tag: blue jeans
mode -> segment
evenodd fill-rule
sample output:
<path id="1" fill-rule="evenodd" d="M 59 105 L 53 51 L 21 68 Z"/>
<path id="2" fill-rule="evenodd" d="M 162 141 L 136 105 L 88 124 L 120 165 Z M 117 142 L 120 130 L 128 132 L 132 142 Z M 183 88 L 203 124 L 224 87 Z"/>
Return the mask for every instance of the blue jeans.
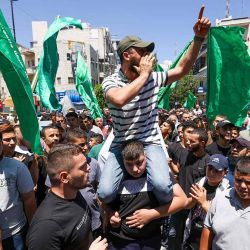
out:
<path id="1" fill-rule="evenodd" d="M 25 240 L 27 232 L 27 230 L 28 226 L 26 224 L 20 231 L 14 235 L 3 240 L 2 241 L 3 249 L 6 250 L 25 250 Z"/>
<path id="2" fill-rule="evenodd" d="M 144 145 L 144 149 L 147 159 L 147 178 L 149 182 L 153 187 L 153 192 L 157 199 L 161 204 L 165 204 L 171 201 L 173 195 L 172 184 L 169 173 L 169 169 L 167 161 L 166 156 L 161 146 L 157 145 Z M 99 185 L 97 193 L 100 199 L 105 203 L 109 203 L 114 200 L 116 196 L 121 182 L 126 174 L 122 158 L 121 151 L 121 147 L 118 147 L 111 149 L 110 154 L 106 162 L 101 176 Z"/>

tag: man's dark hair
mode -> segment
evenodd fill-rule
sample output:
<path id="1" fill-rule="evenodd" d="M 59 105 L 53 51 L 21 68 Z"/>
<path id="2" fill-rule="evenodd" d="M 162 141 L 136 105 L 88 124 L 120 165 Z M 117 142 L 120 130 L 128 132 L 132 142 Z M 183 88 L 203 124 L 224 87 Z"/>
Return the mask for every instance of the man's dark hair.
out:
<path id="1" fill-rule="evenodd" d="M 72 117 L 77 118 L 78 118 L 78 114 L 74 112 L 70 112 L 66 114 L 66 118 Z"/>
<path id="2" fill-rule="evenodd" d="M 0 131 L 2 134 L 12 132 L 14 133 L 14 127 L 10 124 L 6 124 L 8 123 L 5 124 L 0 126 Z"/>
<path id="3" fill-rule="evenodd" d="M 58 144 L 53 147 L 49 153 L 47 160 L 47 167 L 46 169 L 52 185 L 57 185 L 60 183 L 59 176 L 60 172 L 64 171 L 69 172 L 70 172 L 72 168 L 73 168 L 75 163 L 72 157 L 82 154 L 82 150 L 80 146 L 72 144 Z"/>
<path id="4" fill-rule="evenodd" d="M 79 138 L 84 138 L 87 143 L 87 138 L 86 133 L 78 129 L 79 130 L 76 130 L 72 129 L 74 130 L 69 130 L 67 133 L 67 141 L 70 143 L 76 142 L 74 141 Z"/>
<path id="5" fill-rule="evenodd" d="M 192 133 L 192 134 L 196 134 L 199 135 L 199 139 L 200 141 L 204 141 L 205 143 L 206 144 L 208 140 L 208 135 L 205 129 L 201 128 L 197 128 L 193 130 Z"/>
<path id="6" fill-rule="evenodd" d="M 98 144 L 102 143 L 103 141 L 103 136 L 100 134 L 96 133 L 92 133 L 90 136 L 90 140 L 92 138 L 94 138 Z"/>
<path id="7" fill-rule="evenodd" d="M 243 175 L 250 175 L 250 156 L 244 156 L 242 157 L 237 161 L 236 166 L 236 171 Z"/>
<path id="8" fill-rule="evenodd" d="M 196 129 L 197 127 L 196 123 L 192 121 L 186 121 L 182 123 L 183 129 L 181 130 L 185 131 L 187 128 L 191 128 Z"/>
<path id="9" fill-rule="evenodd" d="M 50 125 L 48 126 L 44 126 L 41 131 L 41 137 L 45 137 L 46 130 L 51 129 L 55 129 L 59 130 L 58 126 L 54 125 Z"/>
<path id="10" fill-rule="evenodd" d="M 124 146 L 124 147 L 122 151 L 122 156 L 124 160 L 127 160 L 132 161 L 137 159 L 142 155 L 144 155 L 144 147 L 142 143 L 138 141 L 128 141 Z"/>
<path id="11" fill-rule="evenodd" d="M 93 121 L 92 117 L 88 115 L 84 114 L 81 115 L 82 120 L 87 119 L 91 121 Z"/>
<path id="12" fill-rule="evenodd" d="M 177 129 L 180 127 L 183 127 L 183 123 L 179 123 L 177 126 Z M 184 128 L 182 128 L 182 129 L 183 129 Z"/>

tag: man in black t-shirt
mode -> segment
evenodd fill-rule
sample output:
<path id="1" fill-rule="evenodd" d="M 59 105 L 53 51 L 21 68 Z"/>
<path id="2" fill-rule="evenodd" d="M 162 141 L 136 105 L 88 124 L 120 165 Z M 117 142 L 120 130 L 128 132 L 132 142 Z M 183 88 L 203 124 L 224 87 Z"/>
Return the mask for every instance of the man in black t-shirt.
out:
<path id="1" fill-rule="evenodd" d="M 146 156 L 144 153 L 144 148 L 142 143 L 137 141 L 130 141 L 124 148 L 122 152 L 123 160 L 127 175 L 125 179 L 120 185 L 117 197 L 110 205 L 112 210 L 115 211 L 111 217 L 110 222 L 111 224 L 108 229 L 108 233 L 110 241 L 109 250 L 124 249 L 122 248 L 138 250 L 139 249 L 161 249 L 160 223 L 157 219 L 183 208 L 187 199 L 177 183 L 173 187 L 174 196 L 171 203 L 159 207 L 159 203 L 154 195 L 152 185 L 147 180 L 146 171 Z"/>
<path id="2" fill-rule="evenodd" d="M 49 176 L 51 184 L 51 188 L 47 195 L 34 216 L 27 236 L 28 248 L 31 250 L 55 250 L 59 249 L 76 250 L 82 250 L 89 249 L 89 234 L 91 230 L 91 220 L 89 207 L 88 207 L 86 202 L 78 190 L 83 188 L 87 185 L 89 172 L 90 168 L 85 157 L 82 153 L 81 147 L 71 144 L 58 144 L 50 151 L 48 157 L 47 172 Z M 107 246 L 105 239 L 101 241 L 99 237 L 93 244 L 91 250 L 104 250 Z"/>
<path id="3" fill-rule="evenodd" d="M 187 136 L 196 128 L 197 128 L 196 124 L 192 121 L 186 121 L 181 125 L 182 129 L 181 133 L 179 135 L 181 141 L 172 143 L 168 148 L 169 160 L 169 165 L 171 169 L 174 174 L 178 175 L 180 170 L 180 159 L 184 157 L 188 152 L 187 148 L 186 147 Z"/>
<path id="4" fill-rule="evenodd" d="M 187 196 L 189 196 L 190 189 L 193 183 L 199 178 L 205 176 L 206 167 L 207 163 L 208 156 L 204 149 L 208 139 L 208 136 L 205 130 L 200 128 L 198 129 L 194 129 L 192 133 L 187 136 L 186 147 L 187 145 L 188 153 L 185 155 L 181 155 L 180 162 L 179 184 L 182 188 Z M 168 240 L 169 249 L 175 249 L 180 250 L 182 242 L 185 223 L 189 212 L 189 210 L 183 210 L 171 216 L 170 223 L 170 232 Z"/>
<path id="5" fill-rule="evenodd" d="M 210 155 L 217 154 L 221 154 L 227 157 L 229 155 L 231 148 L 230 142 L 232 138 L 231 135 L 231 130 L 234 126 L 231 122 L 227 120 L 224 120 L 217 123 L 217 127 L 216 128 L 218 133 L 218 137 L 216 141 L 206 147 L 206 152 Z"/>

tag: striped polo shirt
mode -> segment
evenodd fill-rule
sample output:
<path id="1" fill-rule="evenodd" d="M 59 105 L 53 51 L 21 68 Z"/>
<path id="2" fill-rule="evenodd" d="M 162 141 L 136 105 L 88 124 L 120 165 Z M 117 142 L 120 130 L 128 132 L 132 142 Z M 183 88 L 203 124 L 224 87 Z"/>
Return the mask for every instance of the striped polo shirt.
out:
<path id="1" fill-rule="evenodd" d="M 119 108 L 108 102 L 108 106 L 113 120 L 114 132 L 115 137 L 113 141 L 112 146 L 116 146 L 128 140 L 138 140 L 145 144 L 160 144 L 160 136 L 157 130 L 158 121 L 158 117 L 157 98 L 160 87 L 165 86 L 167 82 L 168 76 L 167 72 L 152 72 L 147 81 L 144 85 L 137 96 L 127 104 L 120 108 Z M 120 88 L 125 86 L 130 83 L 124 75 L 121 69 L 120 71 L 104 79 L 102 86 L 105 96 L 108 90 L 112 88 Z"/>

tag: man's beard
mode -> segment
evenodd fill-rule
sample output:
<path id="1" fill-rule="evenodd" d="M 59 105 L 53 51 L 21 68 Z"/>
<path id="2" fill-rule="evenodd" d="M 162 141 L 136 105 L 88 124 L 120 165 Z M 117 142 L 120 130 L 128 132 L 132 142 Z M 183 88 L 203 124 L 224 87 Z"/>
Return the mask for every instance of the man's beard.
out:
<path id="1" fill-rule="evenodd" d="M 135 60 L 131 59 L 133 60 L 130 61 L 129 70 L 138 75 L 139 75 L 139 74 L 135 67 L 134 66 L 138 67 L 140 66 L 136 64 Z"/>
<path id="2" fill-rule="evenodd" d="M 189 152 L 190 151 L 194 153 L 198 151 L 199 151 L 200 147 L 200 145 L 196 145 L 195 147 L 191 148 L 189 148 Z"/>

